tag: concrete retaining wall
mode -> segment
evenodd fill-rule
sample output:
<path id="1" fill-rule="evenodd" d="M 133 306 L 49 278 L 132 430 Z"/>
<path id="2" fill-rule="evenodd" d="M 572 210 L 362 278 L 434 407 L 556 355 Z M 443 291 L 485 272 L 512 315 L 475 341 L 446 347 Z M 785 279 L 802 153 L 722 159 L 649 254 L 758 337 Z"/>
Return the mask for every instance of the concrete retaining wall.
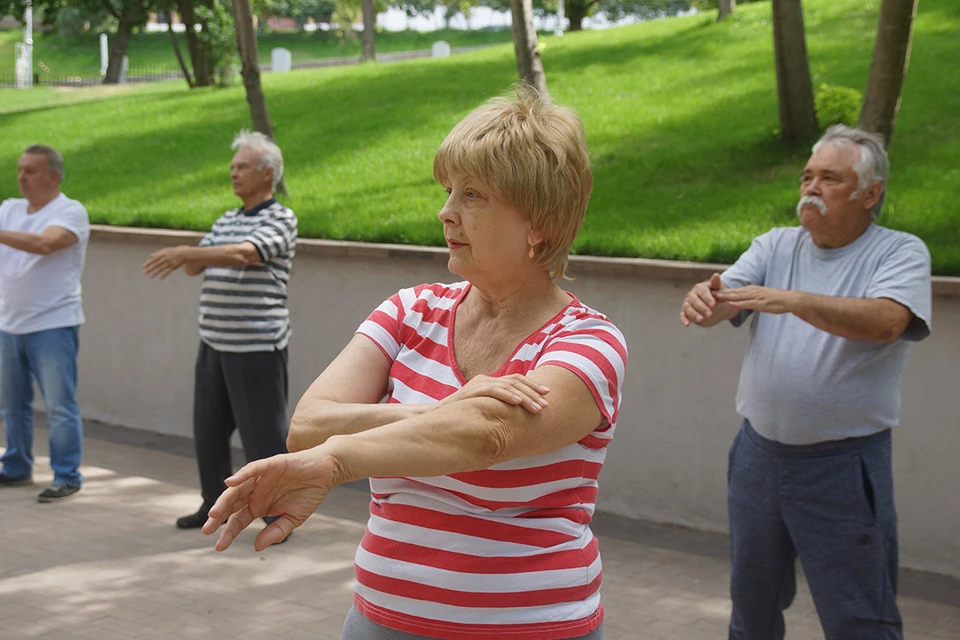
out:
<path id="1" fill-rule="evenodd" d="M 573 258 L 571 273 L 577 278 L 566 287 L 586 303 L 608 315 L 626 334 L 630 350 L 630 366 L 618 430 L 601 479 L 600 509 L 622 515 L 716 531 L 726 530 L 725 477 L 727 450 L 739 423 L 733 403 L 748 331 L 727 327 L 683 329 L 678 320 L 679 305 L 689 286 L 723 266 L 625 259 Z M 198 233 L 101 228 L 93 230 L 83 282 L 87 323 L 81 331 L 80 400 L 85 417 L 169 434 L 190 435 L 194 360 L 198 342 L 196 322 L 200 280 L 175 273 L 162 283 L 142 276 L 141 266 L 148 254 L 165 245 L 197 242 Z M 903 386 L 902 425 L 895 432 L 895 473 L 904 565 L 960 577 L 960 395 L 957 382 L 960 369 L 960 279 L 935 279 L 934 336 L 912 348 Z M 400 288 L 418 283 L 456 280 L 446 269 L 446 250 L 302 240 L 299 245 L 289 297 L 294 333 L 290 349 L 291 405 L 347 342 L 356 327 L 377 304 Z"/>

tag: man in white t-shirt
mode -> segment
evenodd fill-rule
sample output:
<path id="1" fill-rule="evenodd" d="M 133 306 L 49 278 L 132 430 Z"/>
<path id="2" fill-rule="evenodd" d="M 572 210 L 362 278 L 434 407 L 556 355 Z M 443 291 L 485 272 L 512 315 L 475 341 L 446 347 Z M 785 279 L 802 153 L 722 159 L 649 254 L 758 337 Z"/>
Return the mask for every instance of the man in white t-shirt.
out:
<path id="1" fill-rule="evenodd" d="M 0 488 L 33 484 L 33 382 L 38 383 L 47 408 L 50 459 L 54 475 L 52 484 L 39 494 L 38 502 L 58 502 L 78 493 L 83 481 L 79 468 L 82 455 L 82 423 L 76 398 L 77 376 L 78 328 L 84 322 L 80 282 L 89 235 L 89 220 L 84 206 L 59 192 L 64 173 L 62 156 L 56 149 L 43 145 L 28 146 L 18 163 L 18 185 L 24 198 L 4 200 L 0 205 L 0 411 L 6 432 L 6 449 L 0 460 Z"/>

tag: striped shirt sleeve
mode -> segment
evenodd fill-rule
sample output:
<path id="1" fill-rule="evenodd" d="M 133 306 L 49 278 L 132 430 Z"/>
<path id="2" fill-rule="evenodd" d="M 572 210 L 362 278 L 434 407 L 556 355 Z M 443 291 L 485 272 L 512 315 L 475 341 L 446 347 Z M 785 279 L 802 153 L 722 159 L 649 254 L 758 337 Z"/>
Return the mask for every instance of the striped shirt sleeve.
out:
<path id="1" fill-rule="evenodd" d="M 255 246 L 264 262 L 290 252 L 296 244 L 297 234 L 297 219 L 293 211 L 283 206 L 251 231 L 244 241 L 249 242 Z"/>
<path id="2" fill-rule="evenodd" d="M 220 221 L 222 218 L 216 221 L 210 231 L 202 238 L 198 244 L 199 247 L 208 247 L 216 245 L 216 238 L 218 234 L 218 226 L 220 226 Z"/>
<path id="3" fill-rule="evenodd" d="M 544 349 L 536 367 L 551 365 L 563 367 L 578 376 L 589 388 L 606 422 L 596 431 L 603 432 L 616 423 L 621 400 L 621 390 L 628 361 L 626 341 L 619 329 L 603 316 L 591 314 L 572 323 L 554 337 Z"/>
<path id="4" fill-rule="evenodd" d="M 401 339 L 400 330 L 404 315 L 403 303 L 404 293 L 411 290 L 403 290 L 391 296 L 377 307 L 360 326 L 356 332 L 370 338 L 383 352 L 391 362 L 395 361 L 400 351 Z"/>

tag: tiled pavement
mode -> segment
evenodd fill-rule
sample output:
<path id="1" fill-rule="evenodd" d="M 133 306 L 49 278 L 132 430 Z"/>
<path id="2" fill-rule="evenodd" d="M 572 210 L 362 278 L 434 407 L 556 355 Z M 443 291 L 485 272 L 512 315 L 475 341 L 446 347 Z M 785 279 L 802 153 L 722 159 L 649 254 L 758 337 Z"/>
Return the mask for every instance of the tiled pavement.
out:
<path id="1" fill-rule="evenodd" d="M 223 555 L 213 552 L 213 538 L 174 529 L 173 520 L 199 504 L 191 443 L 187 440 L 91 423 L 87 428 L 83 492 L 63 505 L 37 504 L 36 495 L 50 479 L 47 457 L 38 456 L 35 487 L 0 489 L 0 640 L 25 638 L 72 639 L 266 638 L 336 640 L 351 599 L 352 556 L 363 530 L 367 496 L 359 487 L 343 487 L 285 544 L 256 555 L 249 531 Z M 601 540 L 605 571 L 603 597 L 607 613 L 606 640 L 723 640 L 728 616 L 726 538 L 601 515 L 594 526 Z M 960 582 L 930 574 L 904 572 L 901 605 L 909 640 L 960 639 Z M 796 604 L 787 612 L 789 640 L 822 639 L 807 589 L 802 586 Z M 46 432 L 38 428 L 36 453 L 46 452 Z"/>

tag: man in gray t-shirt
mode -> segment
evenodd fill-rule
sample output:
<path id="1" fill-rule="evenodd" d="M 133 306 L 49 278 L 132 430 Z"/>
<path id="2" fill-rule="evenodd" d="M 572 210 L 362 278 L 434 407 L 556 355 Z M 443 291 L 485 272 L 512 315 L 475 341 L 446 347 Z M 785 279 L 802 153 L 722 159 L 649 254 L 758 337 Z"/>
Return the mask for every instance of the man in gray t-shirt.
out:
<path id="1" fill-rule="evenodd" d="M 741 373 L 736 409 L 745 419 L 730 451 L 728 507 L 730 518 L 732 563 L 730 639 L 782 639 L 785 633 L 783 614 L 795 595 L 795 559 L 801 560 L 827 640 L 902 638 L 901 619 L 895 602 L 898 562 L 889 429 L 899 423 L 901 379 L 909 343 L 929 336 L 931 312 L 930 257 L 924 242 L 914 236 L 874 225 L 884 199 L 889 165 L 882 143 L 875 135 L 837 125 L 817 143 L 802 175 L 797 213 L 801 228 L 778 228 L 760 236 L 730 269 L 694 286 L 686 296 L 680 314 L 682 324 L 709 327 L 728 319 L 736 327 L 750 318 L 750 339 Z"/>

